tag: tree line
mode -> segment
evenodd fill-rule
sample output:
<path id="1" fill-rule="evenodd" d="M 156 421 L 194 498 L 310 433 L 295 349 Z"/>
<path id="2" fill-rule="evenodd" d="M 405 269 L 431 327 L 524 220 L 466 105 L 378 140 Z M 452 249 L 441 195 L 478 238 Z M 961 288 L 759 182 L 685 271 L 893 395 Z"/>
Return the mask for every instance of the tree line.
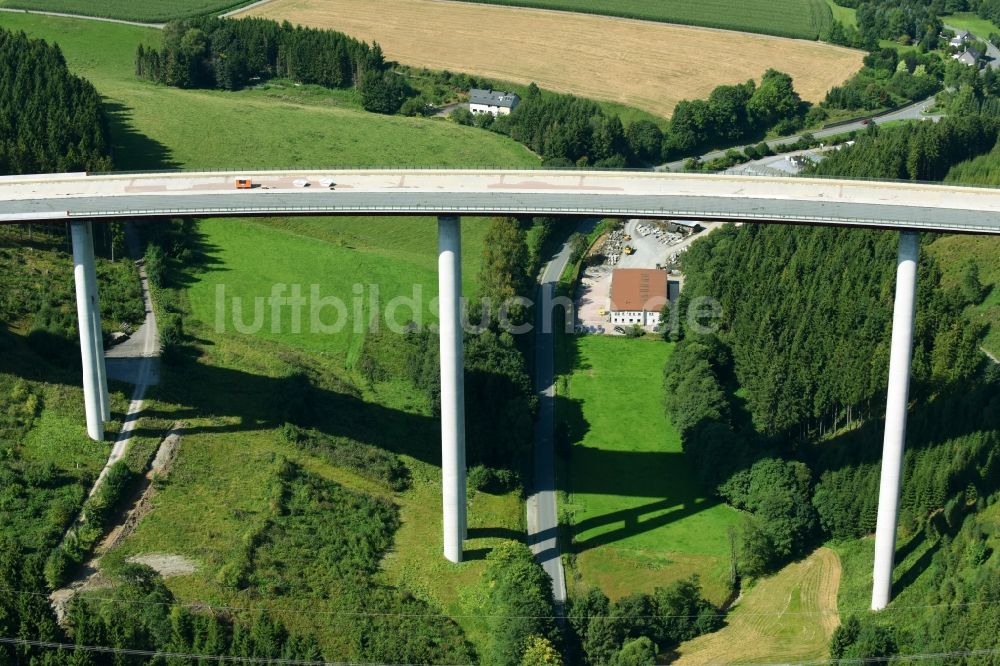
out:
<path id="1" fill-rule="evenodd" d="M 849 175 L 858 177 L 909 180 L 943 180 L 952 166 L 988 152 L 996 145 L 1000 126 L 1000 116 L 983 114 L 967 114 L 945 118 L 936 123 L 920 123 L 897 127 L 881 128 L 872 126 L 867 134 L 857 140 L 854 146 L 829 153 L 824 159 L 805 171 L 818 175 Z"/>
<path id="2" fill-rule="evenodd" d="M 227 19 L 210 17 L 170 22 L 164 27 L 162 45 L 159 49 L 139 44 L 135 58 L 135 71 L 138 78 L 183 88 L 213 88 L 237 90 L 253 82 L 278 77 L 335 88 L 358 88 L 365 110 L 391 114 L 397 112 L 408 94 L 406 84 L 391 71 L 377 42 L 371 45 L 336 31 L 306 28 L 259 18 Z"/>
<path id="3" fill-rule="evenodd" d="M 706 100 L 684 100 L 678 103 L 665 130 L 651 120 L 639 119 L 625 127 L 617 115 L 606 113 L 597 103 L 569 95 L 544 94 L 532 83 L 520 104 L 510 115 L 494 118 L 487 114 L 476 117 L 458 112 L 454 117 L 460 122 L 478 125 L 509 136 L 539 154 L 546 166 L 593 166 L 607 168 L 642 166 L 680 157 L 714 147 L 731 145 L 746 141 L 761 139 L 770 131 L 787 134 L 816 121 L 820 110 L 810 110 L 810 105 L 802 101 L 795 90 L 791 77 L 775 70 L 767 70 L 758 84 L 751 80 L 742 84 L 717 86 Z"/>
<path id="4" fill-rule="evenodd" d="M 939 16 L 946 11 L 946 0 L 835 0 L 838 5 L 856 9 L 856 28 L 834 21 L 828 33 L 822 36 L 826 41 L 858 48 L 875 49 L 881 39 L 909 43 L 916 42 L 922 50 L 931 50 L 937 47 L 942 25 Z M 947 11 L 961 11 L 953 8 L 959 4 L 953 0 L 947 0 Z"/>
<path id="5" fill-rule="evenodd" d="M 844 83 L 829 89 L 823 103 L 823 107 L 853 110 L 877 110 L 901 105 L 914 100 L 924 99 L 941 89 L 941 83 L 948 66 L 972 69 L 954 61 L 947 65 L 935 54 L 907 52 L 903 57 L 894 48 L 884 48 L 873 51 L 864 57 L 864 66 Z"/>
<path id="6" fill-rule="evenodd" d="M 100 171 L 111 169 L 110 146 L 107 120 L 100 96 L 91 83 L 70 73 L 60 49 L 42 40 L 28 38 L 24 32 L 13 32 L 0 28 L 0 174 L 41 173 L 77 171 Z"/>

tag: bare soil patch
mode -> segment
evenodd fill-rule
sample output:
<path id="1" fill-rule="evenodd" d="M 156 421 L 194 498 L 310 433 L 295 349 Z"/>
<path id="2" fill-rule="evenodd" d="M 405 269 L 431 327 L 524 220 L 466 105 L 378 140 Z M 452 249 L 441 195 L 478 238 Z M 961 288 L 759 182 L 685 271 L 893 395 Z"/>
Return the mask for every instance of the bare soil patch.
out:
<path id="1" fill-rule="evenodd" d="M 147 565 L 157 571 L 161 576 L 165 577 L 184 575 L 189 575 L 195 572 L 197 568 L 194 562 L 180 555 L 157 553 L 150 553 L 129 558 L 130 562 Z"/>

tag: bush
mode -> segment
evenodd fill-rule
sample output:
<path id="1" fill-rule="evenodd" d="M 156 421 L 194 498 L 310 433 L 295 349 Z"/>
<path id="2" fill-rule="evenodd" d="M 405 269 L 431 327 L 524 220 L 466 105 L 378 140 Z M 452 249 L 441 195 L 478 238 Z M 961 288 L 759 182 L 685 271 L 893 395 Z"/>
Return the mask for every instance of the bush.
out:
<path id="1" fill-rule="evenodd" d="M 467 476 L 467 486 L 470 491 L 479 491 L 491 493 L 496 492 L 497 480 L 497 470 L 483 465 L 476 465 L 468 469 Z"/>
<path id="2" fill-rule="evenodd" d="M 467 107 L 459 106 L 452 110 L 449 116 L 451 120 L 461 125 L 472 126 L 475 121 L 475 117 Z"/>
<path id="3" fill-rule="evenodd" d="M 631 338 L 638 338 L 642 337 L 645 333 L 643 327 L 637 324 L 635 324 L 630 327 L 625 329 L 625 333 L 626 337 Z"/>
<path id="4" fill-rule="evenodd" d="M 147 247 L 144 259 L 144 264 L 148 280 L 151 286 L 155 288 L 161 288 L 165 285 L 166 257 L 164 251 L 159 245 L 150 243 Z"/>
<path id="5" fill-rule="evenodd" d="M 401 77 L 391 72 L 370 71 L 363 77 L 360 87 L 361 101 L 363 108 L 367 111 L 390 115 L 397 113 L 400 109 L 407 96 L 407 88 Z"/>
<path id="6" fill-rule="evenodd" d="M 431 106 L 421 97 L 415 97 L 406 100 L 400 107 L 399 111 L 401 115 L 410 116 L 427 116 L 431 114 L 433 110 Z"/>
<path id="7" fill-rule="evenodd" d="M 480 584 L 484 599 L 483 615 L 486 617 L 490 641 L 482 656 L 482 663 L 491 666 L 518 666 L 521 658 L 536 637 L 555 639 L 558 633 L 553 620 L 552 590 L 551 580 L 534 558 L 529 548 L 524 544 L 508 541 L 496 547 L 487 557 L 487 562 Z"/>
<path id="8" fill-rule="evenodd" d="M 74 563 L 64 550 L 60 546 L 51 551 L 45 563 L 44 570 L 44 575 L 47 583 L 52 590 L 58 589 L 67 581 L 69 572 Z"/>
<path id="9" fill-rule="evenodd" d="M 393 491 L 403 491 L 410 487 L 411 480 L 409 470 L 398 456 L 382 449 L 349 438 L 327 435 L 316 430 L 307 430 L 290 423 L 285 423 L 280 430 L 280 435 L 283 440 L 296 446 L 313 455 L 323 458 L 332 464 L 350 469 L 363 476 L 386 483 Z"/>
<path id="10" fill-rule="evenodd" d="M 183 322 L 181 315 L 174 313 L 167 313 L 163 315 L 160 336 L 161 346 L 164 357 L 169 360 L 175 356 L 184 339 Z"/>

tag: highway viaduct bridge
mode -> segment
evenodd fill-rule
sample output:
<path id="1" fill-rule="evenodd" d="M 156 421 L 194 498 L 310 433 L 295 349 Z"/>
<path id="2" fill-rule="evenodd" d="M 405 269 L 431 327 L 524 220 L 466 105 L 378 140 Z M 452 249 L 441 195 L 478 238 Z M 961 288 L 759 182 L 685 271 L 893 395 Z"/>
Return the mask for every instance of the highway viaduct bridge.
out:
<path id="1" fill-rule="evenodd" d="M 103 440 L 103 421 L 110 420 L 95 272 L 92 223 L 108 219 L 328 215 L 437 215 L 439 222 L 439 275 L 444 556 L 452 562 L 461 562 L 466 520 L 463 346 L 460 324 L 460 216 L 526 215 L 715 220 L 879 229 L 900 232 L 871 608 L 884 609 L 890 598 L 903 457 L 912 347 L 919 231 L 1000 235 L 1000 190 L 911 183 L 599 171 L 418 170 L 382 170 L 280 171 L 117 174 L 64 174 L 0 177 L 0 223 L 67 222 L 71 223 L 87 426 L 90 437 Z M 251 178 L 253 188 L 236 190 L 235 178 Z"/>

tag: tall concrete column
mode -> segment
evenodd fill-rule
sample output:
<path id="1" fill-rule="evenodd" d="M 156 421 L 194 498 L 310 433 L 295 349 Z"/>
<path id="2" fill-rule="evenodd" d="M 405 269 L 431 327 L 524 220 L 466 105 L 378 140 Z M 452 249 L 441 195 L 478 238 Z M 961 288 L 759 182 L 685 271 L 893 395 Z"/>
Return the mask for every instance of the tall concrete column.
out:
<path id="1" fill-rule="evenodd" d="M 438 220 L 439 246 L 439 279 L 441 402 L 443 514 L 444 554 L 449 561 L 457 563 L 462 561 L 462 547 L 466 532 L 466 488 L 463 343 L 461 321 L 461 245 L 460 222 L 458 216 L 440 216 Z"/>
<path id="2" fill-rule="evenodd" d="M 98 373 L 99 385 L 99 394 L 103 421 L 111 421 L 110 401 L 108 390 L 105 356 L 103 342 L 103 334 L 98 284 L 95 269 L 89 277 L 88 282 L 92 286 L 91 298 L 94 305 L 91 311 L 91 324 L 93 331 L 93 339 L 95 347 L 96 368 Z M 91 239 L 92 237 L 92 223 L 87 222 L 91 229 Z M 91 262 L 91 268 L 94 269 L 94 262 Z"/>
<path id="3" fill-rule="evenodd" d="M 872 610 L 882 610 L 890 603 L 903 461 L 915 313 L 916 282 L 919 238 L 916 232 L 901 232 L 899 242 L 889 374 L 880 488 L 876 533 L 872 601 Z"/>
<path id="4" fill-rule="evenodd" d="M 103 365 L 103 358 L 98 358 L 94 324 L 94 312 L 97 307 L 96 272 L 94 266 L 94 249 L 91 223 L 87 221 L 73 221 L 71 225 L 71 232 L 78 317 L 80 336 L 87 432 L 91 439 L 99 441 L 104 439 L 104 418 L 99 363 Z"/>

